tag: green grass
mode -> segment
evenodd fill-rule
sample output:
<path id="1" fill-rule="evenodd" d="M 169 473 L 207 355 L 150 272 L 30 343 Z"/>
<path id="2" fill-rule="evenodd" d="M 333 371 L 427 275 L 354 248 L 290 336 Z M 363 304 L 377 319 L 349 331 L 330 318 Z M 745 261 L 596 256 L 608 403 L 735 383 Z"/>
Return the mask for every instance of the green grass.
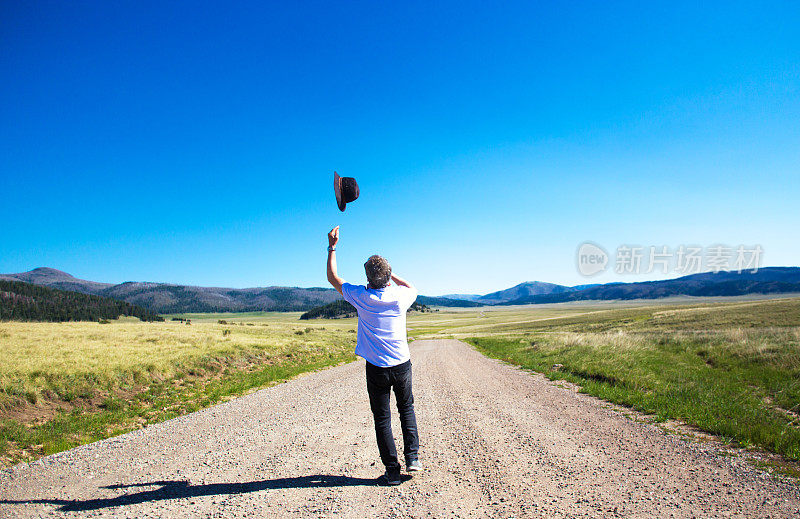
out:
<path id="1" fill-rule="evenodd" d="M 800 368 L 800 299 L 707 305 L 686 308 L 645 307 L 636 309 L 609 310 L 591 314 L 516 325 L 498 324 L 483 329 L 485 335 L 468 338 L 469 342 L 486 355 L 543 373 L 552 379 L 563 379 L 579 384 L 584 392 L 652 415 L 658 420 L 677 419 L 736 442 L 744 447 L 759 447 L 796 461 L 800 459 Z"/>
<path id="2" fill-rule="evenodd" d="M 313 356 L 304 356 L 280 364 L 264 366 L 250 371 L 229 373 L 217 380 L 207 383 L 200 380 L 191 381 L 177 388 L 165 383 L 153 385 L 145 392 L 129 400 L 110 397 L 103 402 L 102 409 L 92 412 L 80 410 L 60 414 L 40 425 L 26 425 L 16 420 L 5 420 L 0 423 L 0 449 L 7 449 L 12 445 L 16 447 L 16 461 L 59 452 L 76 446 L 127 432 L 145 425 L 159 422 L 213 405 L 231 396 L 238 396 L 253 388 L 263 387 L 292 378 L 298 374 L 353 360 L 352 352 L 340 352 Z"/>
<path id="3" fill-rule="evenodd" d="M 353 338 L 345 333 L 354 327 L 354 323 L 338 323 L 338 327 L 301 323 L 290 316 L 281 321 L 273 318 L 268 321 L 220 323 L 216 320 L 186 324 L 178 322 L 147 323 L 127 320 L 106 324 L 90 322 L 50 323 L 28 323 L 10 322 L 0 323 L 0 332 L 6 336 L 0 345 L 3 361 L 0 365 L 0 417 L 25 403 L 36 403 L 40 401 L 66 402 L 94 397 L 105 391 L 132 390 L 156 381 L 195 375 L 214 371 L 218 365 L 233 362 L 248 362 L 249 358 L 265 361 L 302 348 L 308 344 L 338 348 L 344 340 L 349 344 Z"/>
<path id="4" fill-rule="evenodd" d="M 305 372 L 355 359 L 353 351 L 355 345 L 354 322 L 332 325 L 299 323 L 294 315 L 271 315 L 233 316 L 234 323 L 218 324 L 219 319 L 199 316 L 198 321 L 188 325 L 179 322 L 143 323 L 136 320 L 123 320 L 102 325 L 97 323 L 0 323 L 0 334 L 5 338 L 0 347 L 4 360 L 0 367 L 0 463 L 5 465 L 33 459 L 197 410 L 256 388 L 267 386 Z"/>
<path id="5" fill-rule="evenodd" d="M 451 309 L 409 315 L 409 333 L 412 338 L 464 337 L 485 354 L 582 385 L 587 393 L 652 414 L 659 420 L 678 419 L 745 445 L 763 448 L 797 461 L 800 457 L 800 299 L 731 298 L 670 300 L 651 302 L 596 302 L 487 309 Z M 193 322 L 143 323 L 131 318 L 108 323 L 0 323 L 0 465 L 29 460 L 178 416 L 315 369 L 354 359 L 355 319 L 299 321 L 299 313 L 181 314 Z"/>
<path id="6" fill-rule="evenodd" d="M 629 324 L 658 313 L 653 319 L 663 320 L 664 325 L 673 325 L 673 329 L 680 329 L 686 319 L 680 316 L 691 314 L 701 316 L 706 309 L 721 308 L 740 309 L 725 316 L 711 310 L 715 319 L 723 318 L 734 321 L 731 326 L 759 326 L 757 319 L 763 319 L 763 313 L 751 314 L 746 310 L 751 304 L 776 303 L 775 312 L 782 312 L 781 306 L 792 299 L 753 294 L 746 296 L 707 298 L 685 297 L 643 301 L 591 301 L 551 304 L 473 308 L 464 309 L 440 308 L 434 313 L 411 314 L 408 319 L 409 325 L 409 335 L 415 338 L 467 337 L 517 333 L 529 330 L 565 329 L 569 325 L 573 331 L 595 331 L 601 329 L 608 321 L 612 327 L 627 319 Z M 789 309 L 783 318 L 797 323 L 797 310 Z M 689 326 L 703 326 L 695 316 Z M 771 315 L 766 319 L 775 319 Z"/>

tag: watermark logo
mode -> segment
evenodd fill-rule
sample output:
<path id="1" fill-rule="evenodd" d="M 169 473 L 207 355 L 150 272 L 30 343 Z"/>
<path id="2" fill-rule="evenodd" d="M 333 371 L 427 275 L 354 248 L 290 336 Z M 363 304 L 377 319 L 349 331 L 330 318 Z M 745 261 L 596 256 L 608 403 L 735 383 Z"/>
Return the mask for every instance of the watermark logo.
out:
<path id="1" fill-rule="evenodd" d="M 577 264 L 580 274 L 587 277 L 595 275 L 606 270 L 609 262 L 609 254 L 601 247 L 591 242 L 584 242 L 579 246 L 577 254 Z"/>
<path id="2" fill-rule="evenodd" d="M 760 245 L 747 246 L 745 245 L 731 246 L 716 244 L 705 247 L 694 245 L 680 245 L 674 248 L 665 245 L 644 247 L 636 245 L 621 245 L 617 247 L 613 263 L 614 272 L 618 274 L 649 274 L 655 272 L 665 274 L 672 272 L 679 275 L 688 275 L 703 272 L 735 271 L 739 273 L 747 270 L 755 274 L 762 265 L 763 249 Z M 578 248 L 576 260 L 579 274 L 589 277 L 605 271 L 610 267 L 610 256 L 602 247 L 592 242 L 584 242 Z"/>

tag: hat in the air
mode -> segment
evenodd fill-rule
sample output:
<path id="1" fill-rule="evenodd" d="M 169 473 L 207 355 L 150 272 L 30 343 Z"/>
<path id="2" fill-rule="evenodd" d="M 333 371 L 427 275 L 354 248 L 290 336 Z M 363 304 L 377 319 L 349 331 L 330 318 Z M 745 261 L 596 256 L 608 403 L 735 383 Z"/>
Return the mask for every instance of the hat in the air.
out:
<path id="1" fill-rule="evenodd" d="M 339 173 L 334 172 L 334 187 L 336 200 L 340 211 L 344 211 L 347 203 L 350 203 L 357 199 L 359 195 L 359 188 L 355 178 L 349 177 L 342 177 L 337 174 Z"/>

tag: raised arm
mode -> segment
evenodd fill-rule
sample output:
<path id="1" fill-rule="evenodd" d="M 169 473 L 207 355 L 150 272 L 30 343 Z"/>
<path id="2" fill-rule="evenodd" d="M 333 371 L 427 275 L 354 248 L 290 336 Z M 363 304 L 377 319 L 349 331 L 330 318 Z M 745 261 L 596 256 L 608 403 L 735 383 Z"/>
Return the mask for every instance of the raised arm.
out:
<path id="1" fill-rule="evenodd" d="M 396 284 L 399 286 L 409 287 L 407 288 L 415 289 L 413 285 L 407 281 L 397 276 L 393 273 L 391 276 L 391 280 Z"/>
<path id="2" fill-rule="evenodd" d="M 338 276 L 337 269 L 336 254 L 335 249 L 339 239 L 339 226 L 335 226 L 328 234 L 328 239 L 329 243 L 327 261 L 327 278 L 330 284 L 342 295 L 342 285 L 345 281 Z"/>

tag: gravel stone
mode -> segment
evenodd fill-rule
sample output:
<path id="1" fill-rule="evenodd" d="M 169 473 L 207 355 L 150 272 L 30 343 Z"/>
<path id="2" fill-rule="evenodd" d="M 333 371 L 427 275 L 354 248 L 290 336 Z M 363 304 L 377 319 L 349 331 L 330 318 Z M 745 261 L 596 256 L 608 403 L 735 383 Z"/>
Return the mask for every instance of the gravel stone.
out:
<path id="1" fill-rule="evenodd" d="M 795 517 L 800 515 L 800 487 L 765 475 L 715 441 L 691 442 L 649 423 L 631 420 L 613 406 L 533 374 L 482 356 L 465 344 L 454 340 L 414 341 L 412 348 L 416 408 L 420 433 L 420 459 L 425 469 L 397 487 L 379 486 L 380 466 L 367 397 L 363 360 L 323 370 L 179 418 L 0 471 L 0 517 L 242 517 L 427 517 L 492 518 L 695 517 Z M 394 423 L 399 449 L 403 448 L 395 412 Z"/>

